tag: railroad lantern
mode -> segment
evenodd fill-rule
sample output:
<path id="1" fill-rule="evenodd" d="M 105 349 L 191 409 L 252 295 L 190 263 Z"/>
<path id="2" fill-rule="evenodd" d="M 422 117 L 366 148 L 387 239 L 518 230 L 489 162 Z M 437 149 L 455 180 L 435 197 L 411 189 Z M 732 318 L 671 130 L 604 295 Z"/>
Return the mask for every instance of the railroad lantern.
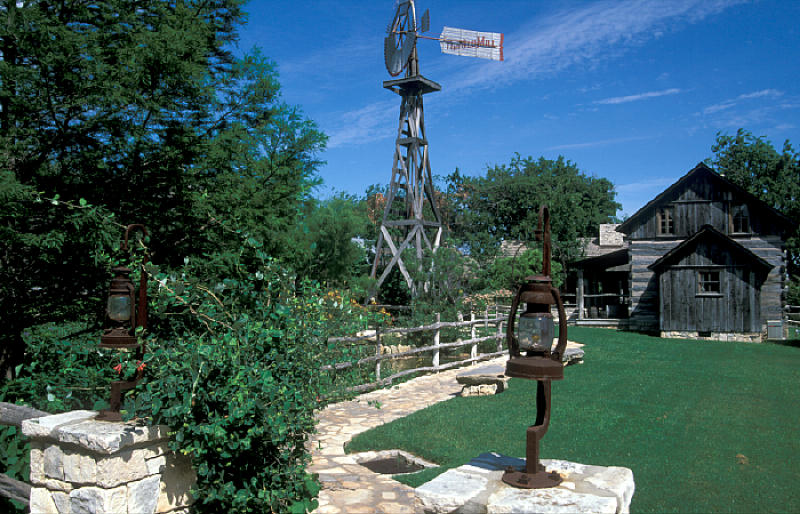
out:
<path id="1" fill-rule="evenodd" d="M 106 305 L 104 329 L 99 346 L 103 348 L 115 349 L 122 352 L 134 352 L 134 358 L 142 362 L 146 346 L 138 341 L 137 327 L 146 328 L 147 318 L 146 314 L 147 302 L 147 280 L 144 272 L 142 272 L 138 294 L 138 307 L 136 299 L 136 291 L 130 277 L 132 270 L 124 265 L 113 268 L 114 277 L 110 283 Z M 132 380 L 116 380 L 111 383 L 111 396 L 109 409 L 100 411 L 96 419 L 108 421 L 120 421 L 121 417 L 122 392 L 133 388 L 142 376 L 143 365 L 137 368 L 136 377 Z M 132 230 L 141 230 L 145 236 L 150 235 L 143 225 L 135 224 L 126 227 L 121 250 L 128 251 L 128 240 Z"/>
<path id="2" fill-rule="evenodd" d="M 101 337 L 100 347 L 107 348 L 134 348 L 138 346 L 137 339 L 135 332 L 136 326 L 134 287 L 130 279 L 131 270 L 124 266 L 119 266 L 112 269 L 115 276 L 110 283 L 106 308 L 106 323 L 107 327 Z"/>
<path id="3" fill-rule="evenodd" d="M 515 487 L 531 489 L 553 487 L 561 483 L 561 477 L 556 473 L 548 473 L 539 462 L 539 442 L 549 427 L 551 403 L 551 381 L 564 379 L 562 358 L 567 342 L 566 317 L 559 292 L 552 284 L 550 265 L 550 233 L 549 208 L 541 207 L 539 214 L 539 227 L 536 232 L 537 238 L 543 241 L 543 262 L 541 275 L 529 276 L 519 288 L 513 300 L 506 334 L 510 357 L 507 362 L 505 374 L 510 377 L 537 380 L 536 423 L 527 429 L 526 450 L 526 467 L 523 473 L 511 467 L 503 474 L 503 481 Z M 559 317 L 559 334 L 556 349 L 552 350 L 554 335 L 554 323 L 551 311 L 553 305 L 557 306 Z M 516 314 L 521 303 L 525 303 L 525 311 L 520 315 L 518 325 L 515 329 Z"/>

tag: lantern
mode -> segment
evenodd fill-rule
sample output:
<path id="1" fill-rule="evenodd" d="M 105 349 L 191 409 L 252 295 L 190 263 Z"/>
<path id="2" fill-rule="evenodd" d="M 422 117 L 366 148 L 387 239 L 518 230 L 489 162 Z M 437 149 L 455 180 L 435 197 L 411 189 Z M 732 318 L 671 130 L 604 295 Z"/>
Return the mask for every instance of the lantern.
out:
<path id="1" fill-rule="evenodd" d="M 110 283 L 106 307 L 105 327 L 99 346 L 125 352 L 135 351 L 135 358 L 141 361 L 145 352 L 144 344 L 139 344 L 136 331 L 138 327 L 146 328 L 146 292 L 147 284 L 144 271 L 141 276 L 137 308 L 135 288 L 130 278 L 131 270 L 123 265 L 113 268 L 114 277 Z M 134 388 L 142 374 L 142 368 L 140 367 L 134 380 L 118 380 L 111 383 L 110 409 L 100 411 L 96 419 L 108 421 L 121 421 L 120 411 L 122 400 L 122 392 Z M 149 233 L 143 225 L 136 224 L 127 226 L 121 250 L 127 251 L 130 232 L 137 229 L 142 231 L 146 237 Z"/>
<path id="2" fill-rule="evenodd" d="M 131 270 L 123 265 L 112 269 L 115 275 L 110 284 L 106 309 L 107 322 L 108 327 L 104 332 L 101 338 L 100 347 L 118 349 L 139 347 L 135 333 L 136 325 L 134 287 L 130 279 Z"/>
<path id="3" fill-rule="evenodd" d="M 558 473 L 547 473 L 543 466 L 539 464 L 539 442 L 545 434 L 549 426 L 551 403 L 551 381 L 564 379 L 561 357 L 566 347 L 567 337 L 566 317 L 559 292 L 552 284 L 550 276 L 550 234 L 549 209 L 542 207 L 539 213 L 539 227 L 536 238 L 543 240 L 543 258 L 542 275 L 526 277 L 525 281 L 519 288 L 512 303 L 506 335 L 510 356 L 507 362 L 505 374 L 510 377 L 537 380 L 536 423 L 528 428 L 526 442 L 526 467 L 523 473 L 511 467 L 503 474 L 503 481 L 515 487 L 531 489 L 553 487 L 562 482 Z M 551 311 L 553 305 L 557 306 L 559 317 L 559 334 L 556 349 L 552 350 L 554 335 L 554 323 Z M 515 331 L 515 319 L 520 303 L 525 303 L 525 311 L 520 316 L 518 326 Z"/>

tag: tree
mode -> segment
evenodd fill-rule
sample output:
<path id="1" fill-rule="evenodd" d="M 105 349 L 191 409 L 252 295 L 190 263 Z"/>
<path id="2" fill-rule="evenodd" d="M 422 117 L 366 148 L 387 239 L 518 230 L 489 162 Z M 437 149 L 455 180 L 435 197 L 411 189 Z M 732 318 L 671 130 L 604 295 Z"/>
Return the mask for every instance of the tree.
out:
<path id="1" fill-rule="evenodd" d="M 304 222 L 295 231 L 295 267 L 301 275 L 311 277 L 337 287 L 348 287 L 356 289 L 366 289 L 366 285 L 362 281 L 369 272 L 370 260 L 367 249 L 368 241 L 374 238 L 374 228 L 367 215 L 366 201 L 342 192 L 324 200 L 315 200 L 308 203 L 304 215 Z"/>
<path id="2" fill-rule="evenodd" d="M 508 165 L 497 165 L 487 170 L 486 176 L 470 177 L 462 175 L 458 169 L 447 178 L 448 187 L 445 218 L 452 221 L 449 226 L 458 246 L 475 258 L 482 260 L 494 257 L 502 240 L 533 241 L 540 205 L 548 205 L 551 213 L 554 258 L 564 263 L 579 257 L 582 249 L 579 238 L 595 235 L 599 223 L 608 223 L 621 206 L 615 200 L 613 185 L 609 180 L 586 175 L 573 163 L 561 157 L 555 160 L 522 158 L 517 154 Z"/>
<path id="3" fill-rule="evenodd" d="M 32 324 L 98 312 L 107 280 L 108 254 L 121 233 L 120 224 L 143 223 L 151 229 L 153 259 L 168 266 L 182 263 L 185 258 L 213 260 L 206 270 L 223 274 L 245 233 L 263 239 L 266 250 L 280 256 L 288 246 L 285 237 L 315 182 L 316 153 L 324 147 L 325 138 L 299 110 L 280 102 L 280 87 L 271 64 L 257 52 L 237 60 L 229 50 L 244 16 L 241 0 L 134 1 L 116 0 L 54 2 L 2 0 L 0 28 L 0 200 L 0 307 L 9 321 L 0 337 L 0 348 L 21 353 L 20 331 Z"/>
<path id="4" fill-rule="evenodd" d="M 800 155 L 786 139 L 781 152 L 777 151 L 769 140 L 762 136 L 757 137 L 740 127 L 735 136 L 717 133 L 716 143 L 712 146 L 713 157 L 706 161 L 716 171 L 726 178 L 762 200 L 795 222 L 793 232 L 787 235 L 788 266 L 790 274 L 795 276 L 800 273 L 800 218 Z"/>

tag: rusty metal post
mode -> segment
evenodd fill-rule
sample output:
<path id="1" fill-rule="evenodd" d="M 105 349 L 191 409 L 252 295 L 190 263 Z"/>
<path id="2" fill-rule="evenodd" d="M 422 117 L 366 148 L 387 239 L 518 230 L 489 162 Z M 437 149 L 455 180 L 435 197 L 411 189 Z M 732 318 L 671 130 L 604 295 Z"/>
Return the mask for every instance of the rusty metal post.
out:
<path id="1" fill-rule="evenodd" d="M 509 353 L 505 374 L 510 377 L 523 378 L 537 381 L 536 408 L 536 421 L 526 431 L 526 465 L 524 473 L 510 466 L 501 478 L 506 484 L 521 488 L 547 488 L 557 486 L 563 480 L 558 473 L 548 473 L 539 462 L 539 444 L 549 428 L 551 405 L 551 381 L 564 379 L 564 373 L 561 358 L 565 350 L 567 339 L 566 317 L 559 291 L 552 286 L 550 254 L 550 224 L 549 209 L 543 206 L 539 212 L 539 222 L 535 237 L 543 242 L 543 259 L 541 275 L 527 277 L 514 297 L 509 315 L 506 337 Z M 559 321 L 558 345 L 553 349 L 554 324 L 551 309 L 554 304 L 558 307 Z M 518 329 L 515 331 L 516 316 L 521 303 L 526 305 L 525 311 L 519 316 Z"/>

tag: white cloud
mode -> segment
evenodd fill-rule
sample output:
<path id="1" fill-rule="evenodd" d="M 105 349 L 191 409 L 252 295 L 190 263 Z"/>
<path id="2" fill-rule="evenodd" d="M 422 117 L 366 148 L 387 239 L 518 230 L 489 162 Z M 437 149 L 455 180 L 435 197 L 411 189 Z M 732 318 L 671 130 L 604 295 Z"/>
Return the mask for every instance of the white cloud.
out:
<path id="1" fill-rule="evenodd" d="M 784 92 L 774 89 L 765 89 L 749 93 L 741 94 L 734 98 L 726 100 L 717 104 L 714 104 L 703 109 L 703 114 L 706 115 L 712 114 L 735 107 L 744 100 L 767 97 L 777 98 L 782 96 Z"/>
<path id="2" fill-rule="evenodd" d="M 378 140 L 391 136 L 397 129 L 397 124 L 392 124 L 392 118 L 397 119 L 399 107 L 397 101 L 383 101 L 370 104 L 356 110 L 347 112 L 340 116 L 335 127 L 322 127 L 329 136 L 327 147 L 334 148 L 348 144 L 361 144 Z"/>
<path id="3" fill-rule="evenodd" d="M 625 103 L 658 97 L 677 94 L 683 91 L 677 88 L 665 89 L 667 90 L 649 92 L 632 95 L 608 98 L 593 102 L 596 104 L 618 104 Z"/>
<path id="4" fill-rule="evenodd" d="M 662 30 L 671 30 L 682 24 L 696 22 L 745 0 L 644 0 L 621 2 L 617 0 L 606 0 L 575 9 L 563 9 L 531 23 L 516 33 L 506 35 L 505 62 L 478 62 L 466 67 L 454 80 L 448 80 L 448 90 L 492 87 L 538 76 L 555 73 L 579 64 L 591 64 L 601 58 L 618 55 L 629 47 L 637 45 L 654 38 L 654 34 Z"/>
<path id="5" fill-rule="evenodd" d="M 604 0 L 576 8 L 564 8 L 530 22 L 522 30 L 506 35 L 505 62 L 489 62 L 477 59 L 453 58 L 463 61 L 449 77 L 442 77 L 440 83 L 447 83 L 448 97 L 441 102 L 453 102 L 459 95 L 477 89 L 492 88 L 529 80 L 536 77 L 560 72 L 573 66 L 591 64 L 603 58 L 615 57 L 629 48 L 653 39 L 656 32 L 674 29 L 683 24 L 696 22 L 746 0 L 636 0 L 621 2 L 617 0 Z M 397 102 L 391 104 L 382 102 L 368 105 L 343 115 L 336 127 L 325 127 L 330 137 L 327 147 L 332 148 L 346 144 L 367 142 L 388 137 L 393 133 L 391 119 L 397 114 Z M 628 101 L 681 92 L 678 90 L 666 90 L 661 92 L 643 93 L 650 96 L 633 95 Z M 315 60 L 326 60 L 318 55 Z"/>
<path id="6" fill-rule="evenodd" d="M 560 145 L 547 148 L 547 150 L 555 150 L 574 149 L 596 147 L 630 142 L 649 139 L 655 136 L 637 136 L 633 137 L 628 137 L 609 139 L 588 142 L 568 144 Z"/>
<path id="7" fill-rule="evenodd" d="M 630 193 L 635 192 L 639 193 L 659 189 L 664 189 L 676 181 L 674 179 L 666 178 L 658 178 L 649 180 L 641 181 L 618 185 L 615 186 L 615 190 L 619 193 Z"/>
<path id="8" fill-rule="evenodd" d="M 751 93 L 739 95 L 736 100 L 756 98 L 767 96 L 774 97 L 782 96 L 784 92 L 774 89 L 767 89 L 758 91 Z"/>

